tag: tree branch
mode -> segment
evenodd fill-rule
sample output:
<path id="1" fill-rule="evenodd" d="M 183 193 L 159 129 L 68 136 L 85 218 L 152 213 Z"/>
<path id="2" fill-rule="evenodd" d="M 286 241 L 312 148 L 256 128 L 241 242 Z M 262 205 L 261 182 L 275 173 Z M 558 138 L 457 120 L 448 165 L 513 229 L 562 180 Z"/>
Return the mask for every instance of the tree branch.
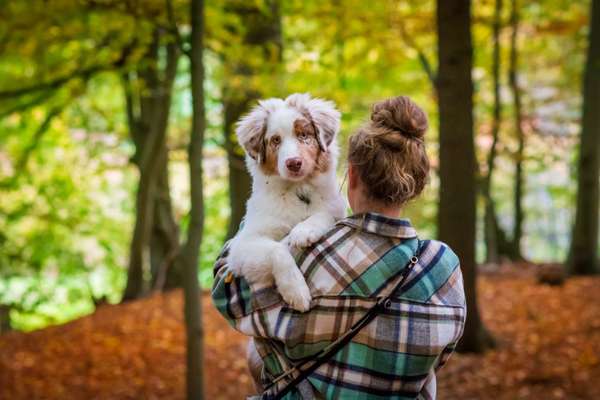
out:
<path id="1" fill-rule="evenodd" d="M 37 147 L 44 134 L 47 132 L 54 118 L 62 112 L 64 105 L 60 105 L 53 108 L 49 111 L 41 125 L 37 129 L 32 140 L 26 148 L 23 153 L 16 165 L 16 172 L 17 174 L 21 172 L 25 169 L 29 159 L 32 153 Z"/>
<path id="2" fill-rule="evenodd" d="M 0 120 L 12 114 L 24 111 L 32 107 L 34 107 L 42 103 L 47 100 L 53 96 L 54 92 L 50 91 L 47 91 L 27 102 L 21 103 L 0 112 Z"/>
<path id="3" fill-rule="evenodd" d="M 52 91 L 57 89 L 76 78 L 82 78 L 87 81 L 94 74 L 110 70 L 116 67 L 122 67 L 126 62 L 132 52 L 135 43 L 135 39 L 133 42 L 123 48 L 122 52 L 118 59 L 108 64 L 100 65 L 94 65 L 83 69 L 72 71 L 69 73 L 55 79 L 37 84 L 19 88 L 0 91 L 0 99 L 4 99 L 17 97 L 46 90 Z"/>
<path id="4" fill-rule="evenodd" d="M 11 98 L 17 97 L 45 90 L 55 90 L 73 79 L 81 77 L 85 78 L 90 76 L 101 69 L 99 66 L 95 66 L 73 73 L 68 74 L 50 81 L 44 82 L 37 84 L 20 88 L 0 91 L 0 99 Z"/>
<path id="5" fill-rule="evenodd" d="M 62 112 L 66 104 L 62 104 L 52 108 L 47 114 L 45 118 L 34 134 L 32 139 L 25 149 L 15 165 L 15 171 L 12 177 L 9 178 L 0 183 L 0 187 L 8 187 L 15 183 L 20 176 L 26 171 L 27 165 L 31 155 L 36 148 L 43 137 L 48 130 L 54 118 Z"/>
<path id="6" fill-rule="evenodd" d="M 184 54 L 189 58 L 191 55 L 190 51 L 185 46 L 185 42 L 182 37 L 177 25 L 174 13 L 172 2 L 171 0 L 165 0 L 167 13 L 167 17 L 169 25 L 167 28 L 167 32 L 169 32 L 174 37 L 178 47 L 180 51 Z"/>
<path id="7" fill-rule="evenodd" d="M 126 109 L 126 114 L 129 132 L 134 142 L 137 143 L 137 136 L 139 128 L 139 119 L 138 112 L 136 112 L 133 94 L 132 82 L 131 76 L 129 72 L 125 72 L 121 74 L 121 79 L 124 93 Z"/>

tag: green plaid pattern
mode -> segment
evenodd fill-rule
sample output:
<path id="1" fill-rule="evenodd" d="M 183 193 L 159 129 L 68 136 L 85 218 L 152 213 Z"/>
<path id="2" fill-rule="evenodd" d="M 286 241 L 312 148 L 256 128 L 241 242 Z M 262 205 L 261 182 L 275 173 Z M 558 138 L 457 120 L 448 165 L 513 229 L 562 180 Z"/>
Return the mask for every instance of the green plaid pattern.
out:
<path id="1" fill-rule="evenodd" d="M 395 293 L 392 307 L 379 315 L 330 360 L 311 374 L 301 388 L 288 394 L 285 399 L 318 398 L 339 399 L 434 399 L 436 394 L 435 371 L 446 362 L 462 334 L 466 312 L 462 277 L 457 256 L 443 243 L 431 240 L 420 241 L 408 220 L 388 218 L 378 214 L 368 213 L 343 219 L 318 243 L 296 255 L 296 259 L 312 293 L 311 309 L 305 313 L 294 311 L 284 303 L 275 288 L 248 283 L 242 278 L 232 277 L 226 264 L 227 244 L 217 260 L 214 270 L 215 278 L 212 295 L 215 306 L 234 328 L 244 334 L 255 338 L 257 348 L 264 362 L 263 379 L 266 385 L 299 360 L 314 355 L 349 329 L 376 301 L 378 297 L 387 295 L 396 285 L 404 269 L 419 247 L 419 261 L 413 268 L 402 287 Z M 277 384 L 277 391 L 285 385 L 284 380 Z"/>

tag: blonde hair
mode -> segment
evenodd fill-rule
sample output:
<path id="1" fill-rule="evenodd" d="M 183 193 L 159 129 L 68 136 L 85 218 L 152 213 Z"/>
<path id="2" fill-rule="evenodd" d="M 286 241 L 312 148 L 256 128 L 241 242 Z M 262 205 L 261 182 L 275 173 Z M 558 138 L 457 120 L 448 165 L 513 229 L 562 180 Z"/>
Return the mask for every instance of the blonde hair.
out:
<path id="1" fill-rule="evenodd" d="M 367 194 L 372 199 L 383 202 L 387 205 L 402 205 L 420 194 L 428 181 L 429 163 L 425 148 L 424 135 L 428 127 L 427 117 L 423 110 L 406 96 L 399 96 L 376 103 L 373 107 L 370 121 L 350 137 L 348 161 L 357 168 L 359 176 L 365 186 Z"/>

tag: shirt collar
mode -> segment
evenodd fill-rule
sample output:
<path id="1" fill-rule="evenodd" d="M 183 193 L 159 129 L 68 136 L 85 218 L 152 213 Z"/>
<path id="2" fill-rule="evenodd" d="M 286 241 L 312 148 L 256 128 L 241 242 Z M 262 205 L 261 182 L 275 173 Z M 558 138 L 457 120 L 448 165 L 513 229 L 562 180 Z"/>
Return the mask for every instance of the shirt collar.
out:
<path id="1" fill-rule="evenodd" d="M 376 213 L 364 213 L 350 216 L 339 221 L 338 224 L 342 224 L 353 227 L 362 231 L 380 235 L 405 239 L 416 238 L 417 236 L 416 230 L 412 226 L 409 219 L 392 218 Z"/>

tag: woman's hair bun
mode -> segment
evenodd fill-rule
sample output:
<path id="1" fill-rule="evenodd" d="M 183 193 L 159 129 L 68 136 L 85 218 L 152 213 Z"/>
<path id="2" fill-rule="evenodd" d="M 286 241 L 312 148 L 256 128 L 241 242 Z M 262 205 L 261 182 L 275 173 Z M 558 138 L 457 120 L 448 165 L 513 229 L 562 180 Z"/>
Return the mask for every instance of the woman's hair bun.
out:
<path id="1" fill-rule="evenodd" d="M 400 96 L 388 99 L 375 103 L 372 110 L 371 119 L 374 125 L 398 132 L 407 138 L 422 139 L 428 127 L 428 121 L 425 112 L 409 98 L 405 96 Z"/>

